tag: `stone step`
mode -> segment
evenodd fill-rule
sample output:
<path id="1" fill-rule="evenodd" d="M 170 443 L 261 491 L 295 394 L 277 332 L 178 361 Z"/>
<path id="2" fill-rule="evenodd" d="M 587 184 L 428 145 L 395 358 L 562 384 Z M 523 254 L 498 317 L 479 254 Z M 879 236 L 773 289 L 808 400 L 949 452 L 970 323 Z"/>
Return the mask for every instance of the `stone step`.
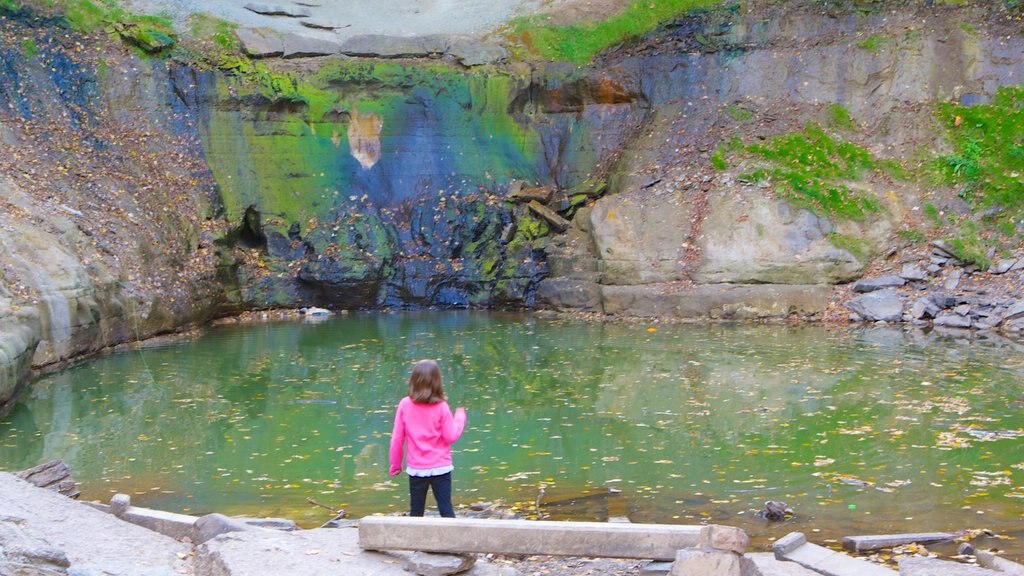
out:
<path id="1" fill-rule="evenodd" d="M 914 543 L 923 545 L 927 544 L 953 540 L 955 535 L 948 533 L 917 533 L 882 535 L 866 535 L 845 537 L 842 542 L 843 548 L 857 553 L 887 548 Z"/>
<path id="2" fill-rule="evenodd" d="M 578 522 L 394 517 L 363 517 L 359 529 L 359 546 L 365 550 L 406 550 L 442 553 L 479 553 L 597 557 L 672 561 L 681 549 L 700 547 L 710 550 L 726 550 L 741 554 L 745 551 L 748 539 L 744 531 L 736 528 L 715 525 L 703 526 Z"/>
<path id="3" fill-rule="evenodd" d="M 857 559 L 841 553 L 807 542 L 803 533 L 793 532 L 776 541 L 773 545 L 773 551 L 777 559 L 791 561 L 826 576 L 896 576 L 898 572 L 864 560 Z"/>

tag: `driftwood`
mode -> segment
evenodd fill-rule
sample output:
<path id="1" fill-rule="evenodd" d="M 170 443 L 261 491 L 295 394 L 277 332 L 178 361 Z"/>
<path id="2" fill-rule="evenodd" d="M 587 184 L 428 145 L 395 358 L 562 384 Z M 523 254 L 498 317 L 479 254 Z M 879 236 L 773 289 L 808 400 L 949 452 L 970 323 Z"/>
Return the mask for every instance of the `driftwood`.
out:
<path id="1" fill-rule="evenodd" d="M 70 469 L 63 460 L 54 460 L 20 472 L 15 473 L 16 476 L 29 482 L 38 487 L 52 490 L 76 500 L 81 493 L 76 483 L 71 476 Z"/>
<path id="2" fill-rule="evenodd" d="M 555 211 L 534 200 L 528 203 L 529 210 L 544 220 L 554 229 L 560 233 L 565 232 L 569 227 L 571 223 L 567 220 L 563 218 Z"/>

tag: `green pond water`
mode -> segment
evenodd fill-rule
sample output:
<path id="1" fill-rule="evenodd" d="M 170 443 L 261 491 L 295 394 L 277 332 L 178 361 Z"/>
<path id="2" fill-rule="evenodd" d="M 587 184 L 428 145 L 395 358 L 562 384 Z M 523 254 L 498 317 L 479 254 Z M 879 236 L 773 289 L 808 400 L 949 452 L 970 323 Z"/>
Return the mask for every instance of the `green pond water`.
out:
<path id="1" fill-rule="evenodd" d="M 306 500 L 348 510 L 351 517 L 405 510 L 406 480 L 387 475 L 387 453 L 394 406 L 405 392 L 410 363 L 426 357 L 440 360 L 450 404 L 467 408 L 470 422 L 455 449 L 455 505 L 492 501 L 518 504 L 524 513 L 568 520 L 599 520 L 625 515 L 635 522 L 728 524 L 747 528 L 757 546 L 797 529 L 819 543 L 847 535 L 987 528 L 1001 534 L 1024 535 L 1024 348 L 1002 339 L 960 339 L 885 328 L 839 329 L 781 326 L 599 324 L 549 320 L 531 316 L 460 312 L 337 316 L 323 322 L 285 321 L 215 327 L 195 340 L 104 356 L 36 381 L 0 425 L 0 463 L 5 470 L 24 469 L 52 459 L 65 459 L 83 487 L 83 498 L 106 501 L 116 492 L 131 494 L 133 504 L 174 511 L 292 518 L 305 527 L 317 526 L 333 515 Z M 763 524 L 752 515 L 767 500 L 785 500 L 797 515 L 783 524 Z M 1024 553 L 1020 539 L 994 543 L 1019 559 Z"/>

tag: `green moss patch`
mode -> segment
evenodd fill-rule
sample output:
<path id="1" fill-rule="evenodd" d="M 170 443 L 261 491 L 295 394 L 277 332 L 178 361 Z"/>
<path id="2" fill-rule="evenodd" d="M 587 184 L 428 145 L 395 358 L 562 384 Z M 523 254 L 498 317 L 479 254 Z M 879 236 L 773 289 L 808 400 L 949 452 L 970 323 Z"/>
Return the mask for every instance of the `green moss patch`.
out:
<path id="1" fill-rule="evenodd" d="M 867 150 L 853 143 L 832 138 L 820 125 L 810 123 L 802 131 L 776 137 L 766 143 L 746 145 L 736 139 L 718 151 L 712 161 L 718 170 L 728 166 L 727 158 L 731 156 L 748 164 L 754 164 L 758 168 L 737 177 L 745 182 L 774 184 L 777 193 L 793 204 L 819 214 L 846 220 L 860 220 L 881 210 L 878 200 L 871 195 L 851 187 L 850 183 L 863 180 L 869 173 L 884 170 L 885 165 L 875 160 Z"/>
<path id="2" fill-rule="evenodd" d="M 950 104 L 940 106 L 938 114 L 949 130 L 949 136 L 954 152 L 939 158 L 936 166 L 948 184 L 960 187 L 960 195 L 977 208 L 996 206 L 1016 213 L 1020 213 L 1024 199 L 1024 87 L 1004 87 L 997 91 L 991 104 L 966 107 Z"/>
<path id="3" fill-rule="evenodd" d="M 932 167 L 940 182 L 947 184 L 978 213 L 986 211 L 986 217 L 955 217 L 948 223 L 952 225 L 946 240 L 960 260 L 986 269 L 991 251 L 1018 243 L 1021 237 L 1016 225 L 1024 215 L 1024 87 L 1000 87 L 989 104 L 967 107 L 954 104 L 939 105 L 937 112 L 940 120 L 947 126 L 952 152 L 936 159 Z M 947 224 L 935 216 L 932 221 L 939 227 Z"/>
<path id="4" fill-rule="evenodd" d="M 635 0 L 622 12 L 606 20 L 592 23 L 566 26 L 553 26 L 544 24 L 543 15 L 521 18 L 511 21 L 506 35 L 522 45 L 528 53 L 552 61 L 566 61 L 576 63 L 585 63 L 590 61 L 599 53 L 615 45 L 640 38 L 664 23 L 696 10 L 709 8 L 723 4 L 722 0 Z"/>

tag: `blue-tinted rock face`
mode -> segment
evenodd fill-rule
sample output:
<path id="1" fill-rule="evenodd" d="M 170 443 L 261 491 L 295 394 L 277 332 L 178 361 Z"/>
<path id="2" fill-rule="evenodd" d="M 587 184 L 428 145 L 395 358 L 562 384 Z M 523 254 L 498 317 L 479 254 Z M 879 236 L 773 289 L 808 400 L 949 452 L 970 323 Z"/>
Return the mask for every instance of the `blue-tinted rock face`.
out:
<path id="1" fill-rule="evenodd" d="M 268 274 L 242 272 L 236 304 L 241 307 L 294 304 L 310 304 L 339 307 L 472 307 L 532 305 L 534 289 L 546 272 L 540 242 L 548 227 L 506 196 L 513 180 L 566 190 L 602 174 L 632 134 L 620 125 L 640 123 L 646 111 L 634 94 L 610 81 L 571 80 L 552 74 L 551 79 L 517 80 L 504 75 L 478 76 L 436 66 L 379 64 L 380 69 L 360 63 L 355 70 L 337 69 L 307 96 L 284 99 L 253 93 L 253 86 L 225 76 L 193 86 L 206 157 L 219 183 L 227 220 L 238 228 L 237 241 L 223 246 L 233 271 L 245 265 L 237 250 L 259 250 Z M 565 212 L 576 209 L 564 193 L 552 200 L 552 208 Z M 260 229 L 253 231 L 244 214 L 259 213 Z M 308 104 L 318 99 L 331 101 L 330 107 Z"/>

